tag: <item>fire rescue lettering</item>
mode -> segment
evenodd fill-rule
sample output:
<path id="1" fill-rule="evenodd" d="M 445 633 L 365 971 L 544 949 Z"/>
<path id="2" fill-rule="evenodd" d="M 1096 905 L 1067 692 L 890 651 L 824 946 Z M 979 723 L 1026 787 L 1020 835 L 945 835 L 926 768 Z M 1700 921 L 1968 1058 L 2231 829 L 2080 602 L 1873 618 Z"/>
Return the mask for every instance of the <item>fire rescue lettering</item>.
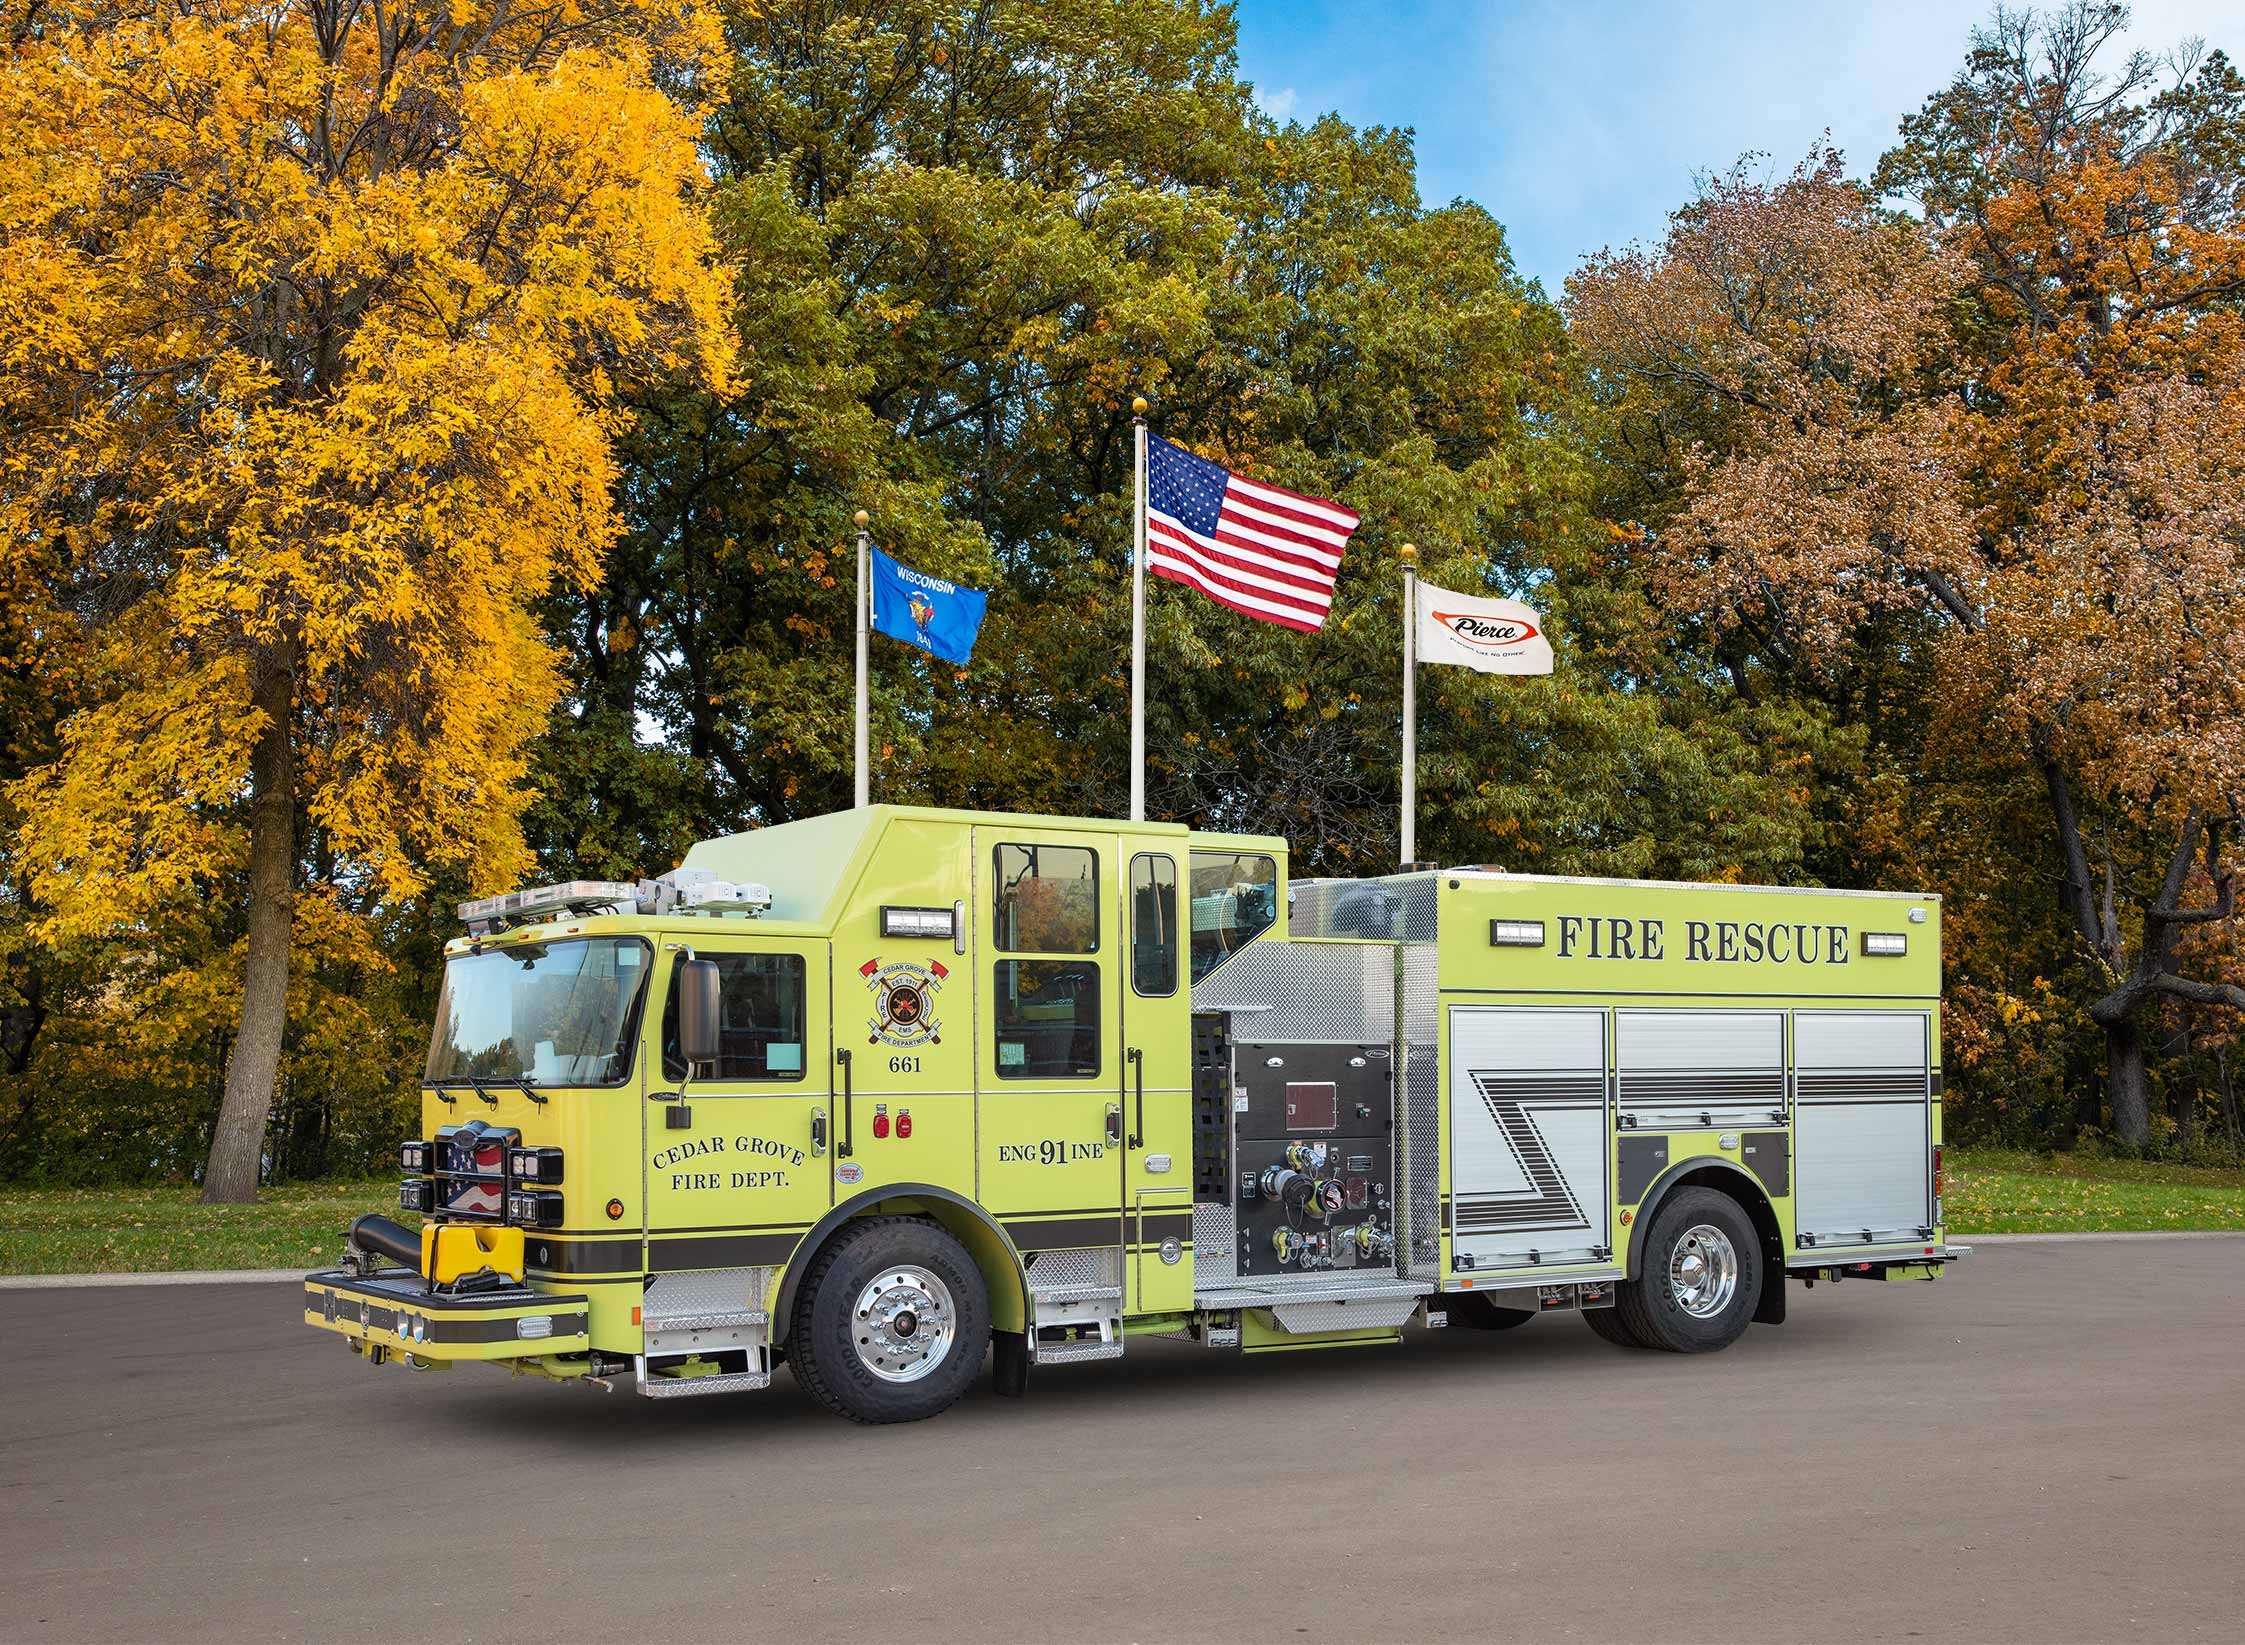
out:
<path id="1" fill-rule="evenodd" d="M 799 1167 L 807 1158 L 800 1148 L 766 1138 L 749 1136 L 713 1137 L 691 1139 L 660 1150 L 649 1159 L 651 1170 L 669 1173 L 671 1190 L 786 1188 L 789 1184 L 788 1172 L 779 1169 L 689 1170 L 672 1169 L 705 1156 L 731 1154 Z"/>
<path id="2" fill-rule="evenodd" d="M 1688 962 L 1820 965 L 1846 965 L 1852 954 L 1850 928 L 1845 925 L 1748 921 L 1710 921 L 1684 920 L 1684 960 Z M 1560 915 L 1558 919 L 1557 956 L 1617 960 L 1662 960 L 1670 957 L 1663 919 Z"/>

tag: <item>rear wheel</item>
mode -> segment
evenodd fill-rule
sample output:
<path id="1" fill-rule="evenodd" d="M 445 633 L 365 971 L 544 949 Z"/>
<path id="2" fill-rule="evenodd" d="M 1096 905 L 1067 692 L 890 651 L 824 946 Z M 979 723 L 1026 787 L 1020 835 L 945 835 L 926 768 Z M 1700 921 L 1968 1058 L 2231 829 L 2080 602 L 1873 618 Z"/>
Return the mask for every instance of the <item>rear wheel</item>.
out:
<path id="1" fill-rule="evenodd" d="M 1621 1286 L 1614 1311 L 1632 1339 L 1647 1347 L 1674 1352 L 1709 1352 L 1731 1345 L 1749 1325 L 1761 1286 L 1762 1247 L 1744 1210 L 1731 1197 L 1707 1188 L 1687 1186 L 1664 1201 L 1648 1232 L 1639 1279 Z"/>
<path id="2" fill-rule="evenodd" d="M 1582 1310 L 1582 1318 L 1595 1334 L 1617 1346 L 1632 1349 L 1642 1349 L 1649 1346 L 1630 1332 L 1617 1301 L 1617 1305 Z"/>
<path id="3" fill-rule="evenodd" d="M 916 1218 L 875 1218 L 849 1223 L 815 1258 L 799 1290 L 789 1342 L 791 1363 L 799 1383 L 821 1403 L 856 1422 L 889 1423 L 931 1417 L 953 1404 L 978 1375 L 990 1337 L 988 1304 L 980 1273 L 961 1244 L 940 1226 Z"/>

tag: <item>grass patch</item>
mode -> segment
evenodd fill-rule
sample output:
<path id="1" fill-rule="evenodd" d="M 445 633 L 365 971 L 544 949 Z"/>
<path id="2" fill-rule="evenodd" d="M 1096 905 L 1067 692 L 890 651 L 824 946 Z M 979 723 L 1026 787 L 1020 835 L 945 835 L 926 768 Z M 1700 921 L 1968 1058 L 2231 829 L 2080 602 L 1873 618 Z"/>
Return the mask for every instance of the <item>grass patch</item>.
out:
<path id="1" fill-rule="evenodd" d="M 202 1205 L 194 1188 L 46 1190 L 0 1189 L 0 1273 L 15 1274 L 312 1268 L 331 1265 L 340 1253 L 342 1233 L 354 1217 L 369 1211 L 396 1212 L 396 1181 L 392 1178 L 374 1181 L 291 1185 L 263 1190 L 255 1205 Z"/>
<path id="2" fill-rule="evenodd" d="M 2051 1155 L 2008 1151 L 1951 1149 L 1947 1155 L 1946 1228 L 1951 1235 L 2024 1232 L 2161 1231 L 2245 1228 L 2245 1169 L 2198 1166 L 2084 1155 Z"/>
<path id="3" fill-rule="evenodd" d="M 365 1211 L 395 1212 L 395 1179 L 300 1185 L 264 1190 L 254 1206 L 202 1206 L 192 1188 L 89 1190 L 0 1190 L 0 1274 L 173 1271 L 320 1267 L 334 1262 L 347 1223 Z M 1988 1233 L 2245 1229 L 2245 1170 L 2082 1155 L 1951 1149 L 1948 1155 L 1947 1229 L 1957 1237 Z"/>

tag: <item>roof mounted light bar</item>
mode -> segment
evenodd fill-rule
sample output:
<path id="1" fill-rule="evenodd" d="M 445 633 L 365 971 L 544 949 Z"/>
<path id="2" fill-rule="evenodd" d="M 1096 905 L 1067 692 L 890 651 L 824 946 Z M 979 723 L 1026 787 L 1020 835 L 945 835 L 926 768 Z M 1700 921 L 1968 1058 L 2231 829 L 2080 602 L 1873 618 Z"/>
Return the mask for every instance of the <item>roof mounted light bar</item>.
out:
<path id="1" fill-rule="evenodd" d="M 636 882 L 579 880 L 531 888 L 458 904 L 457 914 L 478 935 L 543 915 L 576 911 L 637 912 L 640 895 Z"/>
<path id="2" fill-rule="evenodd" d="M 678 913 L 756 917 L 768 911 L 773 899 L 769 887 L 761 883 L 724 881 L 707 869 L 678 868 L 652 880 L 628 881 L 579 880 L 535 887 L 458 904 L 457 915 L 475 936 L 487 936 L 516 925 L 564 914 L 659 914 Z"/>

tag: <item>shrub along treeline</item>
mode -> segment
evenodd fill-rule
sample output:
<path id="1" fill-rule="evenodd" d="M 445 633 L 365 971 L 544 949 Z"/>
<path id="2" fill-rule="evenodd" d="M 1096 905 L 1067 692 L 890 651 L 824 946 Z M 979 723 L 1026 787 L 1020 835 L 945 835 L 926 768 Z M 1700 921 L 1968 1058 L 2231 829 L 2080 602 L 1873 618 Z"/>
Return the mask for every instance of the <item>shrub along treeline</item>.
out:
<path id="1" fill-rule="evenodd" d="M 1144 392 L 1163 435 L 1362 514 L 1325 632 L 1302 637 L 1156 584 L 1148 640 L 1153 813 L 1289 835 L 1303 871 L 1380 872 L 1396 853 L 1399 542 L 1416 541 L 1431 581 L 1531 597 L 1559 640 L 1549 679 L 1421 676 L 1421 856 L 1543 872 L 1933 889 L 1947 898 L 1949 1134 L 2040 1147 L 2098 1133 L 2156 1151 L 2234 1151 L 2240 979 L 2232 895 L 2245 747 L 2245 84 L 2222 55 L 2123 58 L 2116 7 L 2001 18 L 1861 184 L 1834 154 L 1714 176 L 1656 245 L 1593 258 L 1557 298 L 1514 272 L 1499 223 L 1477 205 L 1423 206 L 1407 132 L 1273 122 L 1238 77 L 1228 10 L 1087 0 L 555 7 L 438 50 L 316 0 L 229 30 L 239 0 L 159 7 L 83 1 L 24 12 L 0 80 L 1 339 L 0 1174 L 63 1183 L 187 1179 L 213 1155 L 212 1188 L 380 1168 L 407 1120 L 452 901 L 517 879 L 655 873 L 698 838 L 849 803 L 850 513 L 904 561 L 993 592 L 970 669 L 883 647 L 873 671 L 877 799 L 1108 815 L 1126 804 L 1129 399 Z M 207 116 L 177 121 L 138 90 L 155 83 Z"/>

